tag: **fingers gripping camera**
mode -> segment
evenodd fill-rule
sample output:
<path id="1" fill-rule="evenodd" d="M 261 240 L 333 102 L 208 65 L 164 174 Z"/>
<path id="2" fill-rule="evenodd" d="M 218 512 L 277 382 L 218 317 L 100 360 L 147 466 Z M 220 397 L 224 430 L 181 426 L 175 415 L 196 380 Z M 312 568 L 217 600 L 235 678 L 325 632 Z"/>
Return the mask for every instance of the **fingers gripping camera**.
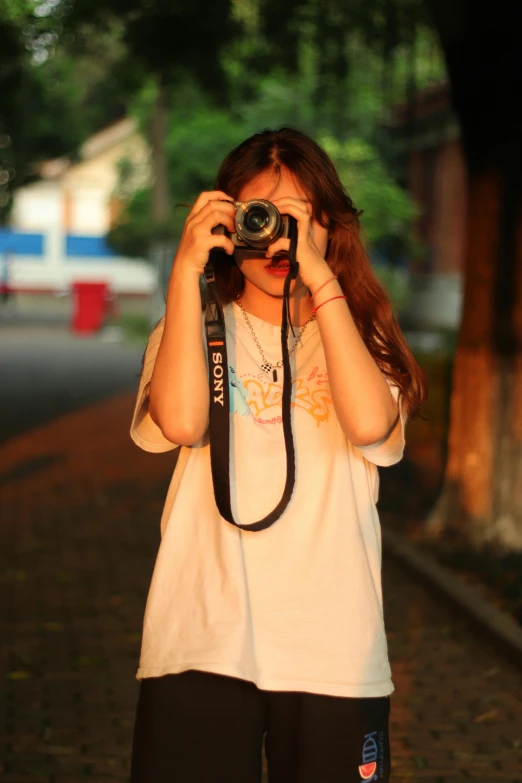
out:
<path id="1" fill-rule="evenodd" d="M 234 202 L 236 212 L 235 217 L 235 232 L 231 234 L 221 223 L 212 230 L 213 234 L 224 234 L 231 239 L 236 248 L 235 254 L 239 254 L 243 257 L 258 257 L 260 252 L 264 253 L 272 243 L 281 238 L 289 238 L 292 218 L 286 215 L 282 215 L 271 202 L 263 199 L 255 199 L 241 202 Z"/>

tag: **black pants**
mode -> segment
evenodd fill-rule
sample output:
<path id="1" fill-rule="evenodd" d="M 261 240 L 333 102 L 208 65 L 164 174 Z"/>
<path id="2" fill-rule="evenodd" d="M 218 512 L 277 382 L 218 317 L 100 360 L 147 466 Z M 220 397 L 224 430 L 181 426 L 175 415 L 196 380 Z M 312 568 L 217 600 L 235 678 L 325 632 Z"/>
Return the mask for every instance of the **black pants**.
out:
<path id="1" fill-rule="evenodd" d="M 248 681 L 197 671 L 141 680 L 137 710 L 132 761 L 131 783 L 261 783 L 262 747 L 264 734 L 269 783 L 361 783 L 366 780 L 388 783 L 390 775 L 389 722 L 390 698 L 345 698 L 297 692 L 261 691 Z"/>

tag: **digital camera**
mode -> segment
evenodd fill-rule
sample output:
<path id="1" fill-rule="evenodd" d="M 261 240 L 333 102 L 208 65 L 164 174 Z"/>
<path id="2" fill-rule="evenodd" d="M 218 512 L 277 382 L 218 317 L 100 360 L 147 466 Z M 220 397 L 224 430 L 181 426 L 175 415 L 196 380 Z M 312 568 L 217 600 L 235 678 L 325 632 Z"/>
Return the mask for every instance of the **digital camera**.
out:
<path id="1" fill-rule="evenodd" d="M 236 210 L 235 219 L 235 232 L 231 234 L 221 223 L 211 231 L 215 234 L 223 234 L 230 237 L 238 252 L 242 256 L 258 257 L 260 252 L 264 253 L 272 243 L 281 238 L 290 238 L 291 222 L 295 219 L 281 214 L 275 206 L 270 201 L 262 199 L 254 199 L 246 201 L 233 202 Z"/>

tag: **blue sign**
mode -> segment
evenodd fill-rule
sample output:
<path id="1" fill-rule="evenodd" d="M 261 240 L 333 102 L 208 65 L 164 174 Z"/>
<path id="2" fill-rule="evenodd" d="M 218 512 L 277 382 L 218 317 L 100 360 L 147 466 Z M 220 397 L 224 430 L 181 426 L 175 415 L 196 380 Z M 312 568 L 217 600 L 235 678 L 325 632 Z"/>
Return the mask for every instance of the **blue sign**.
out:
<path id="1" fill-rule="evenodd" d="M 8 229 L 0 228 L 0 254 L 8 254 L 42 256 L 44 251 L 44 235 L 42 234 L 21 232 Z"/>
<path id="2" fill-rule="evenodd" d="M 84 258 L 89 257 L 98 259 L 109 258 L 116 256 L 116 252 L 109 246 L 104 236 L 90 236 L 66 235 L 66 257 L 80 257 Z"/>

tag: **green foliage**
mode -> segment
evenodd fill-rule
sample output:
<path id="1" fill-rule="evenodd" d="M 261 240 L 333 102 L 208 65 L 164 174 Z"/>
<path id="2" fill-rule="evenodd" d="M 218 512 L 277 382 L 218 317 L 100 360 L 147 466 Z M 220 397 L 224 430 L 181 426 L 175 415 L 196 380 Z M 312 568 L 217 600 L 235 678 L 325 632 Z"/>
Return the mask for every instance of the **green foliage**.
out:
<path id="1" fill-rule="evenodd" d="M 4 20 L 12 22 L 24 22 L 32 12 L 36 4 L 30 0 L 3 0 L 3 16 Z"/>
<path id="2" fill-rule="evenodd" d="M 323 136 L 320 140 L 324 148 L 333 160 L 342 181 L 356 205 L 364 210 L 363 221 L 364 229 L 371 244 L 375 244 L 387 237 L 404 235 L 415 214 L 415 209 L 408 194 L 399 187 L 386 169 L 384 162 L 375 149 L 365 140 L 357 138 L 341 142 L 332 136 Z"/>
<path id="3" fill-rule="evenodd" d="M 121 83 L 117 76 L 117 66 L 122 57 L 121 32 L 116 24 L 104 34 L 91 30 L 82 52 L 76 44 L 75 37 L 64 32 L 58 3 L 11 0 L 0 7 L 0 35 L 3 44 L 0 48 L 0 90 L 2 94 L 2 110 L 0 118 L 0 219 L 5 218 L 9 208 L 12 191 L 37 175 L 39 163 L 47 158 L 72 154 L 89 134 L 124 113 L 124 107 L 120 99 Z M 7 181 L 1 172 L 7 172 L 9 177 Z"/>
<path id="4" fill-rule="evenodd" d="M 161 229 L 156 235 L 156 228 L 152 227 L 150 219 L 150 189 L 140 189 L 130 196 L 119 219 L 109 233 L 108 242 L 122 255 L 129 257 L 146 257 L 151 243 L 156 238 L 160 239 L 163 232 Z"/>
<path id="5" fill-rule="evenodd" d="M 387 242 L 387 256 L 407 253 L 412 208 L 404 194 L 395 184 L 384 161 L 388 151 L 380 127 L 386 106 L 405 94 L 412 79 L 412 61 L 417 82 L 429 77 L 433 36 L 426 23 L 423 0 L 378 0 L 371 5 L 361 0 L 332 0 L 326 6 L 317 0 L 227 0 L 193 0 L 188 4 L 157 0 L 6 0 L 0 11 L 0 22 L 8 31 L 10 69 L 0 69 L 0 87 L 7 86 L 6 113 L 15 120 L 0 126 L 0 153 L 16 187 L 34 172 L 35 161 L 71 152 L 92 132 L 129 109 L 138 117 L 144 134 L 150 139 L 150 121 L 159 86 L 166 87 L 171 99 L 169 130 L 164 142 L 174 203 L 190 203 L 202 189 L 212 187 L 213 176 L 224 154 L 243 138 L 265 126 L 294 125 L 322 141 L 333 156 L 350 194 L 364 211 L 364 225 L 372 243 Z M 173 206 L 168 222 L 150 226 L 150 192 L 129 190 L 130 172 L 123 169 L 119 195 L 127 203 L 119 223 L 111 233 L 111 240 L 124 254 L 143 255 L 152 239 L 179 237 L 187 209 Z M 31 105 L 31 122 L 26 121 L 24 106 Z"/>
<path id="6" fill-rule="evenodd" d="M 410 303 L 411 297 L 410 277 L 406 268 L 386 263 L 374 264 L 375 273 L 379 281 L 388 294 L 393 311 L 397 315 L 406 309 Z"/>
<path id="7" fill-rule="evenodd" d="M 220 60 L 220 52 L 226 44 L 238 34 L 237 23 L 231 11 L 230 0 L 192 0 L 188 4 L 168 0 L 70 0 L 65 9 L 65 25 L 68 30 L 75 30 L 86 24 L 92 25 L 101 30 L 109 30 L 117 19 L 122 28 L 122 39 L 127 52 L 127 66 L 134 68 L 142 81 L 152 75 L 163 84 L 172 84 L 188 76 L 194 76 L 207 90 L 224 93 L 224 83 Z"/>
<path id="8" fill-rule="evenodd" d="M 169 180 L 173 198 L 173 206 L 169 222 L 161 225 L 152 225 L 150 218 L 151 190 L 143 189 L 131 195 L 117 224 L 109 234 L 109 241 L 118 251 L 130 256 L 144 256 L 151 241 L 178 239 L 180 235 L 191 204 L 202 190 L 211 189 L 218 166 L 225 154 L 245 137 L 244 124 L 233 119 L 231 113 L 216 105 L 190 80 L 186 80 L 173 92 L 168 120 L 169 129 L 165 142 L 169 171 Z M 134 112 L 144 135 L 148 135 L 150 116 L 155 97 L 155 86 L 148 82 L 134 101 Z M 121 177 L 117 194 L 120 198 L 125 190 L 123 180 L 133 176 L 127 169 Z"/>
<path id="9" fill-rule="evenodd" d="M 150 335 L 151 330 L 150 317 L 147 315 L 136 313 L 122 313 L 118 321 L 118 325 L 122 328 L 126 339 L 130 343 L 144 348 Z"/>
<path id="10" fill-rule="evenodd" d="M 166 149 L 169 161 L 169 171 L 172 190 L 176 201 L 189 201 L 203 190 L 213 186 L 213 180 L 219 163 L 226 153 L 244 138 L 244 125 L 234 119 L 230 112 L 207 101 L 194 85 L 189 96 L 185 89 L 179 97 L 175 95 L 169 118 L 169 130 L 166 140 Z"/>
<path id="11" fill-rule="evenodd" d="M 194 82 L 186 82 L 172 91 L 167 136 L 165 141 L 174 203 L 191 204 L 202 190 L 212 189 L 216 171 L 225 154 L 247 136 L 267 126 L 294 125 L 314 135 L 332 158 L 346 188 L 358 207 L 364 211 L 362 222 L 369 241 L 383 259 L 399 262 L 412 252 L 414 240 L 411 228 L 415 210 L 410 198 L 395 182 L 377 148 L 359 135 L 343 140 L 320 129 L 324 119 L 316 116 L 313 98 L 304 79 L 273 74 L 257 81 L 257 90 L 250 99 L 234 107 L 234 113 L 212 103 Z M 143 191 L 132 197 L 110 237 L 111 244 L 127 255 L 141 255 L 144 247 L 151 238 L 179 238 L 188 209 L 181 207 L 173 208 L 170 223 L 155 230 L 150 227 L 149 210 L 150 197 Z M 145 134 L 154 98 L 154 87 L 149 84 L 144 87 L 133 107 Z M 399 279 L 395 285 L 397 301 L 403 301 L 404 293 Z M 364 131 L 365 126 L 356 113 L 354 132 Z M 367 96 L 363 95 L 360 102 L 369 103 Z"/>

